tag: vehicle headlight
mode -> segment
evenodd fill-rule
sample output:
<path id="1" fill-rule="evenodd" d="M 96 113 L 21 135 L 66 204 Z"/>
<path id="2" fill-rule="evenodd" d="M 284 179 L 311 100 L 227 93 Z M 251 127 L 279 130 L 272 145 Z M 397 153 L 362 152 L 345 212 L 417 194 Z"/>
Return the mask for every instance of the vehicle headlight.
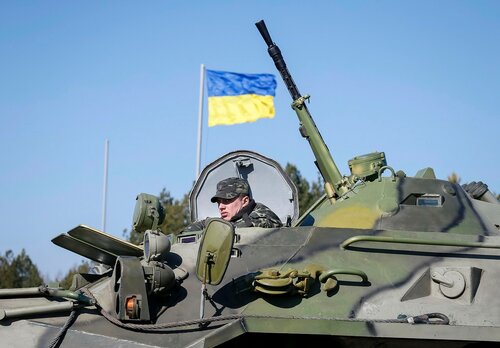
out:
<path id="1" fill-rule="evenodd" d="M 165 213 L 164 209 L 159 200 L 156 196 L 144 193 L 140 193 L 136 198 L 136 203 L 134 211 L 133 220 L 133 229 L 138 232 L 144 232 L 147 230 L 155 230 L 162 224 L 165 219 Z"/>
<path id="2" fill-rule="evenodd" d="M 159 231 L 147 230 L 144 235 L 143 243 L 144 247 L 144 257 L 146 262 L 154 261 L 158 261 L 162 262 L 166 260 L 169 250 L 170 252 L 171 244 L 169 237 Z"/>

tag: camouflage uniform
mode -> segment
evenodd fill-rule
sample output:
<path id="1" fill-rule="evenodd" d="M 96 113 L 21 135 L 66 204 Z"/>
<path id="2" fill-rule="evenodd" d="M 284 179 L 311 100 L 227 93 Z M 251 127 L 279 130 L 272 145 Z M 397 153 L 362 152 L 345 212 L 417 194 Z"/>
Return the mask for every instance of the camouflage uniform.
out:
<path id="1" fill-rule="evenodd" d="M 256 227 L 273 228 L 282 227 L 282 224 L 279 218 L 273 211 L 263 204 L 258 203 L 251 199 L 249 203 L 240 210 L 236 215 L 231 218 L 230 222 L 234 224 L 235 227 Z M 216 194 L 210 199 L 214 204 L 219 199 L 232 199 L 240 195 L 250 195 L 250 188 L 248 183 L 246 180 L 238 178 L 229 178 L 219 182 L 217 185 Z M 206 220 L 202 220 L 193 223 L 186 227 L 183 231 L 194 231 L 203 230 L 206 225 Z"/>

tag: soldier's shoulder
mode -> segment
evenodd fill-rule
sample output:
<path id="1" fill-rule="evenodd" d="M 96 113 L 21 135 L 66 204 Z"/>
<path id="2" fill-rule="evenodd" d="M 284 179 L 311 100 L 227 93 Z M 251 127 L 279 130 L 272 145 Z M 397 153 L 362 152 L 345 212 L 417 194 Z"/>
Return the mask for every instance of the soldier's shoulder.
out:
<path id="1" fill-rule="evenodd" d="M 264 218 L 268 220 L 273 222 L 272 226 L 277 226 L 277 227 L 281 226 L 281 222 L 278 216 L 269 208 L 265 205 L 261 203 L 256 203 L 256 207 L 254 209 L 251 214 L 251 216 L 258 218 Z"/>
<path id="2" fill-rule="evenodd" d="M 185 227 L 181 232 L 186 232 L 199 231 L 203 230 L 206 226 L 206 221 L 204 220 L 200 220 L 192 223 Z"/>
<path id="3" fill-rule="evenodd" d="M 273 211 L 265 205 L 261 203 L 256 203 L 256 205 L 252 212 L 252 213 L 263 214 L 267 214 L 271 213 L 274 215 L 275 215 Z"/>

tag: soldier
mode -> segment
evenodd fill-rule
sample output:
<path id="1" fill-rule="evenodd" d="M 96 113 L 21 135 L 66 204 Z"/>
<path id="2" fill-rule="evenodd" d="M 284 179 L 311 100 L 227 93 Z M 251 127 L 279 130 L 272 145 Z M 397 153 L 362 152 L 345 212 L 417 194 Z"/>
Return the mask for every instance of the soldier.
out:
<path id="1" fill-rule="evenodd" d="M 217 185 L 215 194 L 211 199 L 212 204 L 217 202 L 219 211 L 221 218 L 232 223 L 236 227 L 259 227 L 272 228 L 281 227 L 282 224 L 278 216 L 265 205 L 254 201 L 250 196 L 250 187 L 248 182 L 244 179 L 233 177 L 220 181 Z M 195 231 L 204 229 L 205 225 L 205 220 L 193 222 L 182 231 Z"/>

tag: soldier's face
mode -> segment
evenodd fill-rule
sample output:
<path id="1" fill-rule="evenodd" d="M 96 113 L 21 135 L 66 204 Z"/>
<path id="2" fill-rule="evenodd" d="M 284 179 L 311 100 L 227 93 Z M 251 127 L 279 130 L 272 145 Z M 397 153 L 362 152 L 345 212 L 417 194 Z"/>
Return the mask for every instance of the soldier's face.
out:
<path id="1" fill-rule="evenodd" d="M 218 208 L 222 219 L 229 221 L 245 206 L 249 203 L 249 196 L 239 196 L 232 199 L 218 199 L 217 204 L 218 202 Z"/>

